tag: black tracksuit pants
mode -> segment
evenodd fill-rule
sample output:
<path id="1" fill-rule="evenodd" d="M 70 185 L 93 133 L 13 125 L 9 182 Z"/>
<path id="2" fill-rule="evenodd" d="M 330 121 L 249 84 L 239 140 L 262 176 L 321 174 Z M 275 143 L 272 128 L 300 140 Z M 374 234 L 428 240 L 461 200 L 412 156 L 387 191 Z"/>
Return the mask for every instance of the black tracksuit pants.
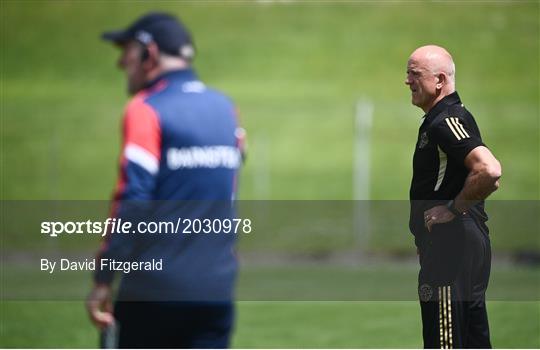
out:
<path id="1" fill-rule="evenodd" d="M 419 294 L 422 316 L 424 348 L 491 348 L 485 298 L 485 294 L 488 284 L 491 265 L 491 250 L 487 227 L 484 223 L 473 220 L 470 216 L 463 216 L 445 224 L 434 225 L 431 232 L 425 231 L 415 237 L 420 253 Z"/>

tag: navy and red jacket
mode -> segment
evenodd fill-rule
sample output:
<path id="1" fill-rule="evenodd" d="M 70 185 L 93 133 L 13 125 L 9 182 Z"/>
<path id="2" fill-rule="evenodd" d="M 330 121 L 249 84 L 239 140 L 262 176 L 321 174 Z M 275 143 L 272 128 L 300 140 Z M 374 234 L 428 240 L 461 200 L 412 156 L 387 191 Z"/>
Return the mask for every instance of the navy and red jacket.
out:
<path id="1" fill-rule="evenodd" d="M 232 216 L 231 204 L 235 196 L 238 172 L 243 159 L 244 133 L 238 124 L 236 108 L 230 99 L 221 93 L 205 86 L 191 69 L 167 72 L 147 85 L 145 89 L 135 95 L 127 105 L 122 126 L 122 146 L 119 178 L 113 201 L 113 216 L 133 221 L 175 221 L 181 216 L 192 218 L 224 218 Z M 114 259 L 121 261 L 147 261 L 163 259 L 162 271 L 134 271 L 123 274 L 118 299 L 133 300 L 159 300 L 164 301 L 229 299 L 232 295 L 237 265 L 234 253 L 235 236 L 231 234 L 134 234 L 130 235 L 122 234 L 108 234 L 99 254 L 99 259 Z M 100 270 L 97 260 L 95 279 L 97 283 L 111 283 L 114 272 L 109 269 Z"/>

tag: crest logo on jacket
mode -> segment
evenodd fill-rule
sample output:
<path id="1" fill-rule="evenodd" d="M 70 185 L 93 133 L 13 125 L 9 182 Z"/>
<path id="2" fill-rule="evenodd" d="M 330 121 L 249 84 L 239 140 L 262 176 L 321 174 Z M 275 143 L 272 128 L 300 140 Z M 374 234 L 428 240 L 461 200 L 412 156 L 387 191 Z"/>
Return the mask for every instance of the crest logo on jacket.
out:
<path id="1" fill-rule="evenodd" d="M 423 132 L 420 137 L 418 144 L 418 148 L 421 149 L 425 147 L 429 142 L 428 135 L 427 137 L 427 132 Z"/>

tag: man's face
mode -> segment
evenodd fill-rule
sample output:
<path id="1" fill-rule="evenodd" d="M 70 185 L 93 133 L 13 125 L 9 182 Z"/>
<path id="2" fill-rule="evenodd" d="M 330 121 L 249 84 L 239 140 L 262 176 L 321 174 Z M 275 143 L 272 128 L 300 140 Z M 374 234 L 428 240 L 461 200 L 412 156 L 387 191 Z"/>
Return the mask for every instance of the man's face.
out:
<path id="1" fill-rule="evenodd" d="M 427 113 L 433 105 L 439 94 L 437 88 L 438 80 L 437 76 L 430 71 L 426 63 L 411 57 L 408 62 L 407 69 L 407 77 L 404 84 L 408 85 L 412 93 L 412 104 L 421 108 Z"/>
<path id="2" fill-rule="evenodd" d="M 129 41 L 121 46 L 122 52 L 117 65 L 126 72 L 127 80 L 128 94 L 133 95 L 142 89 L 146 83 L 146 75 L 141 57 L 143 49 L 141 45 L 135 41 Z"/>

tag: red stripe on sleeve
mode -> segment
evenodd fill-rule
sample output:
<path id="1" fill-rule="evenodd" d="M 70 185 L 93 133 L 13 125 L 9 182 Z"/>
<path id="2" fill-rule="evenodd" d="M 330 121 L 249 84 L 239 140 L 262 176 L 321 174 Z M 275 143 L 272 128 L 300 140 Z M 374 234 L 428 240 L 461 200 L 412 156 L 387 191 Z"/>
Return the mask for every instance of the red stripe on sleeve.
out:
<path id="1" fill-rule="evenodd" d="M 135 144 L 143 148 L 155 156 L 159 162 L 161 155 L 161 131 L 158 114 L 152 107 L 145 102 L 143 97 L 136 97 L 127 105 L 124 120 L 124 124 L 123 128 L 124 136 L 123 148 L 128 144 Z"/>

